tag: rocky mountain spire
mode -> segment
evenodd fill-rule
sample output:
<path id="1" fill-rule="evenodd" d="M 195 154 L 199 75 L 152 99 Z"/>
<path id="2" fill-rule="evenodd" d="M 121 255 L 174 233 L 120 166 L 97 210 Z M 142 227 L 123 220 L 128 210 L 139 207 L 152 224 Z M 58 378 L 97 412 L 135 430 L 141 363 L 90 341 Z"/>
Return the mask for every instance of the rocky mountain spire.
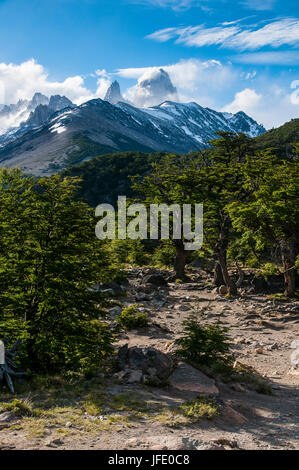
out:
<path id="1" fill-rule="evenodd" d="M 124 101 L 124 99 L 121 93 L 120 88 L 118 81 L 114 81 L 110 86 L 107 91 L 105 96 L 104 100 L 110 102 L 111 104 L 115 104 L 120 101 Z"/>

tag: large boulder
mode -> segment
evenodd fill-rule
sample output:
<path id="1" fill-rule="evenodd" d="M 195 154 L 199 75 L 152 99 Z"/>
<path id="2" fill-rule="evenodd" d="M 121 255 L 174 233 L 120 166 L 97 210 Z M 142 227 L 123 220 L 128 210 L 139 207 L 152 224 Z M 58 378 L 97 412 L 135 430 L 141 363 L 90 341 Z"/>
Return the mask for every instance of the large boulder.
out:
<path id="1" fill-rule="evenodd" d="M 166 287 L 168 285 L 166 280 L 165 279 L 162 274 L 156 273 L 158 274 L 151 274 L 144 276 L 142 281 L 144 285 L 145 284 L 152 284 L 159 287 L 160 286 L 164 286 Z"/>
<path id="2" fill-rule="evenodd" d="M 219 391 L 215 384 L 215 381 L 207 376 L 197 369 L 186 363 L 180 362 L 177 367 L 169 378 L 169 381 L 172 386 L 181 391 L 194 392 L 200 394 L 211 395 L 215 395 L 219 394 Z"/>
<path id="3" fill-rule="evenodd" d="M 115 296 L 120 295 L 125 291 L 125 287 L 118 284 L 118 283 L 111 281 L 113 282 L 110 282 L 98 284 L 95 287 L 95 289 L 104 293 L 106 293 L 109 295 L 113 295 Z"/>
<path id="4" fill-rule="evenodd" d="M 129 370 L 142 371 L 143 379 L 149 378 L 160 381 L 164 381 L 169 377 L 173 370 L 174 366 L 174 362 L 169 356 L 154 348 L 148 347 L 138 347 L 136 346 L 129 348 L 127 344 L 119 349 L 117 362 L 120 370 Z"/>

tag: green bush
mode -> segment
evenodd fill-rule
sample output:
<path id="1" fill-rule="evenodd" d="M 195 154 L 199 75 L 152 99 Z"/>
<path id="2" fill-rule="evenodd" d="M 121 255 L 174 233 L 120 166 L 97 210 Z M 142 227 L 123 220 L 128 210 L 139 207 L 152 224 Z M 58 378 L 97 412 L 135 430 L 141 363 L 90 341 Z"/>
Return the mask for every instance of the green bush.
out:
<path id="1" fill-rule="evenodd" d="M 159 247 L 154 251 L 153 258 L 152 258 L 155 265 L 162 266 L 166 266 L 168 267 L 173 265 L 174 260 L 176 252 L 175 247 L 171 244 L 165 244 L 163 247 L 163 245 Z"/>
<path id="2" fill-rule="evenodd" d="M 231 357 L 229 354 L 229 343 L 226 334 L 227 330 L 217 325 L 209 325 L 203 326 L 196 320 L 191 318 L 183 322 L 184 327 L 183 336 L 176 340 L 175 342 L 179 347 L 178 354 L 187 361 L 195 364 L 211 366 L 213 363 L 221 361 L 221 362 L 226 363 L 231 362 Z"/>
<path id="3" fill-rule="evenodd" d="M 135 240 L 128 239 L 121 240 L 116 239 L 111 242 L 111 246 L 110 250 L 112 259 L 114 259 L 116 263 L 129 263 L 134 265 L 143 266 L 149 264 L 151 260 L 151 256 L 147 251 L 144 241 L 139 239 Z"/>
<path id="4" fill-rule="evenodd" d="M 188 401 L 184 403 L 184 404 L 180 406 L 179 411 L 192 422 L 197 422 L 199 418 L 204 418 L 211 419 L 218 415 L 218 408 L 217 404 L 213 400 L 202 397 L 198 397 L 197 399 Z"/>
<path id="5" fill-rule="evenodd" d="M 274 264 L 269 262 L 269 263 L 264 264 L 260 271 L 263 277 L 267 280 L 269 276 L 275 275 L 279 275 L 279 271 L 278 267 Z"/>
<path id="6" fill-rule="evenodd" d="M 23 400 L 15 399 L 8 403 L 2 403 L 0 406 L 0 413 L 3 412 L 7 411 L 12 412 L 15 416 L 20 417 L 29 417 L 34 416 L 38 413 L 36 413 L 30 400 L 28 399 Z"/>
<path id="7" fill-rule="evenodd" d="M 128 330 L 140 327 L 145 327 L 148 323 L 148 319 L 146 313 L 142 313 L 138 312 L 137 306 L 138 305 L 134 304 L 124 309 L 121 314 L 117 316 L 117 320 L 124 328 Z"/>

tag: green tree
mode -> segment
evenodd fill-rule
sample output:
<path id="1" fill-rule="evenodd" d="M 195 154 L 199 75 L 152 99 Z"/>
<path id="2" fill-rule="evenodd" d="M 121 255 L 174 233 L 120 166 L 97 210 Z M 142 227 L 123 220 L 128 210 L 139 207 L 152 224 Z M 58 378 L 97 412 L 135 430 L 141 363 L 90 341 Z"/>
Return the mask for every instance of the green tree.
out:
<path id="1" fill-rule="evenodd" d="M 56 176 L 35 180 L 24 176 L 17 170 L 5 170 L 0 171 L 0 310 L 2 314 L 0 325 L 0 334 L 9 331 L 13 336 L 22 331 L 25 341 L 25 355 L 28 365 L 35 370 L 55 370 L 66 368 L 90 367 L 98 364 L 101 358 L 111 351 L 112 338 L 107 325 L 100 320 L 103 312 L 99 306 L 104 303 L 99 293 L 91 289 L 95 283 L 107 279 L 113 273 L 105 243 L 96 239 L 94 232 L 95 223 L 92 212 L 85 203 L 73 199 L 79 179 Z"/>
<path id="2" fill-rule="evenodd" d="M 179 204 L 180 206 L 187 204 L 204 203 L 204 244 L 213 254 L 216 261 L 215 271 L 217 275 L 215 279 L 216 284 L 225 283 L 228 288 L 230 294 L 235 295 L 237 291 L 237 287 L 228 272 L 227 263 L 227 252 L 229 245 L 235 236 L 227 206 L 234 201 L 238 201 L 246 198 L 247 192 L 241 183 L 243 175 L 240 170 L 247 152 L 251 152 L 247 136 L 220 132 L 220 138 L 212 141 L 213 149 L 209 151 L 210 157 L 209 161 L 200 154 L 179 158 L 170 156 L 154 166 L 153 172 L 134 186 L 135 190 L 142 194 L 148 204 L 153 203 Z M 187 256 L 184 246 L 184 239 L 172 240 L 176 250 L 176 255 L 174 265 L 177 277 L 183 277 Z"/>
<path id="3" fill-rule="evenodd" d="M 243 168 L 244 178 L 243 186 L 249 195 L 246 201 L 231 202 L 228 209 L 236 229 L 245 237 L 251 236 L 255 241 L 257 246 L 266 245 L 273 247 L 279 247 L 283 266 L 285 296 L 295 296 L 295 265 L 299 250 L 299 165 L 297 160 L 282 160 L 265 152 L 258 155 L 254 158 L 249 159 Z"/>
<path id="4" fill-rule="evenodd" d="M 201 156 L 191 158 L 187 156 L 178 157 L 174 155 L 168 155 L 159 163 L 154 164 L 152 172 L 142 180 L 135 178 L 134 189 L 140 196 L 146 205 L 155 204 L 179 205 L 181 207 L 185 204 L 201 203 L 202 201 L 196 198 L 198 195 L 196 191 L 195 177 L 198 173 L 199 169 L 203 167 L 205 163 L 202 161 Z M 170 235 L 171 241 L 175 249 L 174 268 L 177 278 L 183 278 L 185 274 L 185 268 L 188 252 L 185 250 L 183 234 L 181 238 L 173 238 L 173 215 L 170 211 Z"/>

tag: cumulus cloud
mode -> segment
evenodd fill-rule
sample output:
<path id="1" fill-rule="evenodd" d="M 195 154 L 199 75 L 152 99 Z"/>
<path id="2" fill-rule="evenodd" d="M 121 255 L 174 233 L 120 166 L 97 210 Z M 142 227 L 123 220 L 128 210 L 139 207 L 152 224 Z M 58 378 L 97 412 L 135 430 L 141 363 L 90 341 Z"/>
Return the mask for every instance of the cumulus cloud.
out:
<path id="1" fill-rule="evenodd" d="M 171 39 L 175 39 L 175 42 L 184 44 L 188 46 L 195 46 L 199 47 L 211 45 L 217 45 L 228 48 L 243 50 L 255 50 L 265 46 L 278 47 L 284 45 L 294 45 L 299 44 L 299 19 L 295 18 L 285 18 L 273 21 L 263 26 L 248 27 L 239 25 L 237 26 L 223 26 L 207 28 L 203 25 L 182 27 L 166 28 L 150 34 L 147 38 L 161 42 L 165 42 Z"/>
<path id="2" fill-rule="evenodd" d="M 44 67 L 36 62 L 33 58 L 20 64 L 12 64 L 0 63 L 0 80 L 1 100 L 0 104 L 6 104 L 17 103 L 18 100 L 31 99 L 35 92 L 40 92 L 48 96 L 57 94 L 64 95 L 77 104 L 81 104 L 83 102 L 98 96 L 102 93 L 109 80 L 109 79 L 102 76 L 98 78 L 98 88 L 95 94 L 85 87 L 84 78 L 78 75 L 69 77 L 62 81 L 54 81 L 50 79 L 48 74 Z"/>
<path id="3" fill-rule="evenodd" d="M 74 104 L 80 104 L 94 98 L 103 98 L 111 82 L 109 75 L 105 70 L 99 70 L 93 75 L 96 79 L 96 90 L 94 93 L 85 86 L 84 78 L 78 75 L 69 77 L 62 81 L 57 81 L 51 80 L 45 68 L 32 59 L 20 64 L 12 64 L 0 63 L 0 111 L 3 105 L 15 104 L 21 101 L 20 105 L 9 113 L 0 118 L 0 134 L 4 132 L 9 128 L 17 126 L 28 118 L 30 110 L 27 109 L 26 100 L 31 100 L 35 93 L 39 92 L 49 97 L 57 94 L 65 96 L 71 100 Z"/>
<path id="4" fill-rule="evenodd" d="M 297 117 L 298 117 L 299 107 L 299 87 L 299 80 L 296 85 L 293 81 L 292 85 L 293 91 L 285 89 L 274 84 L 268 90 L 261 93 L 256 92 L 256 90 L 247 88 L 236 93 L 233 101 L 222 108 L 222 111 L 234 113 L 239 111 L 243 111 L 259 122 L 263 123 L 266 128 L 278 127 L 285 122 Z"/>
<path id="5" fill-rule="evenodd" d="M 236 93 L 233 102 L 224 107 L 224 111 L 235 113 L 239 111 L 242 111 L 250 113 L 254 109 L 260 105 L 262 99 L 262 95 L 258 94 L 255 90 L 247 88 Z"/>
<path id="6" fill-rule="evenodd" d="M 162 68 L 158 69 L 151 69 L 146 71 L 139 79 L 137 85 L 127 90 L 125 97 L 139 107 L 147 107 L 157 105 L 166 100 L 178 101 L 178 97 L 176 88 L 173 85 L 168 73 Z"/>
<path id="7" fill-rule="evenodd" d="M 174 64 L 162 65 L 155 67 L 118 69 L 117 74 L 121 77 L 125 78 L 138 79 L 139 83 L 147 79 L 150 74 L 155 73 L 161 68 L 168 73 L 173 84 L 177 89 L 181 102 L 196 101 L 205 106 L 215 106 L 219 94 L 233 86 L 238 77 L 238 73 L 231 66 L 222 64 L 218 61 L 214 60 L 202 61 L 198 59 L 190 59 L 188 60 L 182 60 Z M 138 96 L 139 88 L 135 86 L 127 91 L 126 98 L 134 103 L 138 102 Z"/>

